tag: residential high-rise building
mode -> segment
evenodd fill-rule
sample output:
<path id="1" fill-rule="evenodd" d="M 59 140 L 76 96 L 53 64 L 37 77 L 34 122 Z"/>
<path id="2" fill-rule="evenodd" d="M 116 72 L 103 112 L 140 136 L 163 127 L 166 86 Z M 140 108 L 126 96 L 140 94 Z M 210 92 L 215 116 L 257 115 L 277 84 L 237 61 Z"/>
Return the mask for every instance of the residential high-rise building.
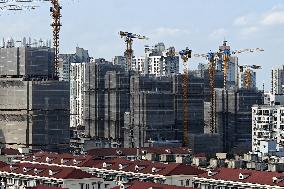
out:
<path id="1" fill-rule="evenodd" d="M 183 110 L 182 79 L 181 75 L 177 75 L 170 77 L 157 77 L 149 75 L 147 76 L 133 76 L 130 80 L 130 111 L 125 113 L 125 119 L 124 147 L 141 147 L 150 146 L 160 143 L 158 144 L 170 145 L 174 143 L 181 144 L 183 133 Z M 189 84 L 189 111 L 188 115 L 189 123 L 189 134 L 199 134 L 203 133 L 204 99 L 204 79 L 190 75 Z"/>
<path id="2" fill-rule="evenodd" d="M 256 153 L 260 156 L 269 155 L 267 154 L 273 155 L 284 156 L 284 138 L 283 134 L 284 130 L 284 105 L 277 105 L 273 106 L 269 105 L 260 105 L 258 106 L 253 106 L 252 109 L 252 151 Z"/>
<path id="3" fill-rule="evenodd" d="M 88 52 L 89 51 L 82 48 L 76 47 L 76 52 L 73 54 L 60 54 L 59 57 L 59 80 L 66 81 L 70 81 L 70 67 L 71 63 L 77 63 L 90 62 L 90 58 Z"/>
<path id="4" fill-rule="evenodd" d="M 1 77 L 0 82 L 0 141 L 4 146 L 17 148 L 22 146 L 26 146 L 38 150 L 44 150 L 59 151 L 68 150 L 70 137 L 69 118 L 69 83 L 56 80 L 54 68 L 54 53 L 53 49 L 46 47 L 12 47 L 0 49 L 0 65 L 1 69 L 0 73 Z"/>
<path id="5" fill-rule="evenodd" d="M 84 92 L 85 90 L 84 85 L 86 78 L 85 79 L 86 73 L 86 65 L 89 63 L 71 63 L 70 74 L 70 127 L 74 128 L 79 126 L 83 126 L 83 117 L 84 111 L 83 113 L 84 107 Z"/>
<path id="6" fill-rule="evenodd" d="M 148 47 L 145 48 L 145 56 L 135 57 L 133 58 L 132 69 L 139 72 L 140 74 L 145 75 L 152 75 L 158 77 L 165 76 L 169 76 L 180 73 L 179 72 L 179 56 L 176 55 L 172 56 L 167 55 L 167 51 L 164 44 L 162 43 L 158 43 L 151 49 Z M 169 47 L 174 51 L 175 51 L 174 47 Z"/>
<path id="7" fill-rule="evenodd" d="M 271 85 L 271 93 L 274 94 L 283 94 L 284 92 L 284 66 L 281 66 L 281 67 L 274 69 L 272 69 L 272 73 L 271 74 L 272 78 Z"/>
<path id="8" fill-rule="evenodd" d="M 109 71 L 114 71 L 118 73 L 125 73 L 125 67 L 120 65 L 115 65 L 111 62 L 109 62 L 104 59 L 95 59 L 94 62 L 91 62 L 86 65 L 84 89 L 84 111 L 83 122 L 86 129 L 86 135 L 90 137 L 97 138 L 105 138 L 105 131 L 107 127 L 105 127 L 106 119 L 106 76 Z M 109 89 L 112 90 L 114 89 Z"/>
<path id="9" fill-rule="evenodd" d="M 251 126 L 252 115 L 251 111 L 251 107 L 256 104 L 259 105 L 263 104 L 264 98 L 263 92 L 255 89 L 233 89 L 229 90 L 219 89 L 215 89 L 216 97 L 216 123 L 217 131 L 221 138 L 222 138 L 224 151 L 229 152 L 241 153 L 251 151 L 251 135 L 252 131 Z"/>

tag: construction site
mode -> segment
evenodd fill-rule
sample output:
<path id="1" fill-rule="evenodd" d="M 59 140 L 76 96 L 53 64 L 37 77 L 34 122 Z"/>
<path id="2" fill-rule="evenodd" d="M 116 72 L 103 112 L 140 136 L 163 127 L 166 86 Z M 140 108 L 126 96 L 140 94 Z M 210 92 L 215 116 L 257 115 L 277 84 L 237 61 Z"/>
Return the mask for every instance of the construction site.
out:
<path id="1" fill-rule="evenodd" d="M 163 43 L 158 43 L 153 48 L 145 46 L 145 56 L 139 58 L 134 56 L 133 44 L 135 40 L 148 40 L 146 36 L 123 31 L 118 32 L 126 47 L 123 56 L 118 56 L 111 62 L 101 58 L 97 59 L 89 57 L 87 51 L 77 47 L 76 55 L 69 55 L 59 54 L 59 35 L 61 24 L 61 7 L 58 0 L 50 0 L 51 5 L 50 9 L 52 18 L 53 48 L 47 43 L 40 42 L 37 46 L 23 40 L 20 47 L 16 46 L 13 40 L 5 41 L 0 51 L 0 97 L 1 144 L 7 146 L 25 146 L 38 150 L 42 149 L 51 150 L 69 150 L 70 134 L 70 129 L 76 130 L 75 143 L 81 138 L 96 142 L 101 141 L 100 147 L 107 147 L 118 146 L 131 148 L 155 146 L 179 146 L 190 147 L 194 153 L 203 152 L 209 153 L 220 152 L 246 152 L 250 150 L 251 136 L 251 107 L 255 104 L 263 104 L 264 91 L 256 89 L 256 70 L 262 68 L 257 65 L 239 65 L 237 54 L 261 52 L 262 48 L 250 49 L 232 50 L 225 40 L 216 52 L 196 53 L 187 47 L 177 52 L 174 47 L 166 48 Z M 189 69 L 189 61 L 193 58 L 203 59 L 206 63 L 200 66 L 197 70 Z M 6 5 L 8 10 L 22 9 L 27 7 Z M 183 72 L 178 71 L 182 61 Z M 27 8 L 36 8 L 32 6 Z"/>

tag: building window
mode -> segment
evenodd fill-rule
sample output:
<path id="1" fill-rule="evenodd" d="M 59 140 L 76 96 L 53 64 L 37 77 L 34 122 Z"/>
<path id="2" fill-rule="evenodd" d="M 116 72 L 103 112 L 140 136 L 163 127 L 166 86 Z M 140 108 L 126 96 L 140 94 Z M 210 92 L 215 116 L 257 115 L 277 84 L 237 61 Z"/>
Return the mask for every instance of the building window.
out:
<path id="1" fill-rule="evenodd" d="M 190 180 L 188 178 L 186 181 L 186 186 L 189 186 L 190 184 Z"/>

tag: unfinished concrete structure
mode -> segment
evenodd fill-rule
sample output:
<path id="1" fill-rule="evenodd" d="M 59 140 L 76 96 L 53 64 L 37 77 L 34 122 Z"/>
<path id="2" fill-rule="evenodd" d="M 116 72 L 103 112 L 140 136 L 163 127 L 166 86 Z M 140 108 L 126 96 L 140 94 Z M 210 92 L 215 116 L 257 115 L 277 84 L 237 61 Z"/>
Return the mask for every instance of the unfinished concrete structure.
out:
<path id="1" fill-rule="evenodd" d="M 68 149 L 69 143 L 69 82 L 62 82 L 52 79 L 54 75 L 54 60 L 53 62 L 54 53 L 52 49 L 45 47 L 31 48 L 33 47 L 12 47 L 8 48 L 0 49 L 0 64 L 1 70 L 0 89 L 0 128 L 1 132 L 0 139 L 1 144 L 5 146 L 12 147 L 26 146 L 38 150 L 57 150 Z"/>
<path id="2" fill-rule="evenodd" d="M 121 144 L 124 138 L 123 132 L 124 122 L 124 113 L 129 110 L 129 75 L 124 72 L 108 71 L 105 76 L 105 116 L 104 137 L 109 138 Z"/>
<path id="3" fill-rule="evenodd" d="M 106 118 L 105 120 L 106 104 L 105 98 L 106 90 L 106 76 L 108 71 L 115 71 L 118 73 L 125 73 L 125 68 L 120 65 L 114 65 L 110 62 L 109 62 L 104 59 L 96 59 L 95 61 L 90 63 L 86 65 L 86 72 L 84 88 L 84 111 L 83 122 L 86 129 L 86 136 L 93 138 L 105 138 L 105 128 Z"/>
<path id="4" fill-rule="evenodd" d="M 0 48 L 0 77 L 20 77 L 24 79 L 35 78 L 41 78 L 48 79 L 54 77 L 54 68 L 53 61 L 54 57 L 52 48 L 42 47 L 13 47 L 9 48 Z"/>
<path id="5" fill-rule="evenodd" d="M 230 90 L 216 89 L 216 119 L 217 131 L 221 138 L 223 143 L 223 150 L 227 152 L 237 152 L 241 153 L 243 152 L 247 152 L 251 150 L 251 135 L 252 131 L 251 126 L 252 115 L 251 111 L 251 107 L 256 104 L 263 104 L 263 92 L 253 89 L 249 90 L 245 89 L 234 89 Z"/>
<path id="6" fill-rule="evenodd" d="M 163 140 L 167 139 L 169 140 L 174 139 L 173 131 L 174 121 L 174 106 L 173 95 L 171 92 L 171 79 L 163 77 L 143 76 L 137 76 L 139 75 L 130 77 L 130 111 L 126 115 L 128 119 L 125 119 L 125 135 L 124 146 L 128 147 L 132 147 L 149 146 L 151 141 Z"/>
<path id="7" fill-rule="evenodd" d="M 124 147 L 139 147 L 150 146 L 157 143 L 157 141 L 163 141 L 170 144 L 171 142 L 182 141 L 183 129 L 182 125 L 183 121 L 183 111 L 182 86 L 181 75 L 175 75 L 177 76 L 169 77 L 133 76 L 130 80 L 130 112 L 126 112 L 125 117 L 125 134 Z M 203 110 L 204 88 L 203 79 L 190 75 L 189 106 L 189 133 L 203 133 Z"/>

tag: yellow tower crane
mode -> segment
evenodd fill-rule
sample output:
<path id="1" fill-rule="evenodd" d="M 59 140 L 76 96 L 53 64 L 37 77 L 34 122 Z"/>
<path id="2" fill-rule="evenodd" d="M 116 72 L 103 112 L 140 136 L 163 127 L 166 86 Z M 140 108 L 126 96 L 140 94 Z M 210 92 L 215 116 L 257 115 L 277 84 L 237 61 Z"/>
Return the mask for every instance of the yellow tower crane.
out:
<path id="1" fill-rule="evenodd" d="M 2 10 L 19 11 L 24 9 L 31 10 L 32 10 L 39 6 L 37 6 L 31 5 L 33 6 L 28 6 L 20 4 L 8 4 L 7 3 L 13 2 L 18 3 L 23 3 L 42 2 L 50 2 L 51 4 L 50 10 L 52 19 L 53 20 L 51 25 L 53 30 L 53 44 L 55 52 L 54 60 L 55 68 L 55 78 L 59 77 L 58 76 L 59 68 L 59 45 L 60 45 L 59 41 L 60 37 L 59 35 L 61 26 L 62 26 L 61 21 L 60 22 L 61 18 L 62 17 L 61 12 L 62 7 L 60 5 L 59 0 L 5 0 L 0 1 L 0 2 L 1 3 L 6 4 L 4 7 L 1 7 L 1 11 Z"/>
<path id="2" fill-rule="evenodd" d="M 229 47 L 228 45 L 227 47 L 227 41 L 223 41 L 223 47 L 226 47 L 222 49 L 219 49 L 220 57 L 222 59 L 223 63 L 224 81 L 224 88 L 226 91 L 227 87 L 227 82 L 229 66 L 231 55 L 239 54 L 244 53 L 248 53 L 261 52 L 265 50 L 261 48 L 249 49 L 244 49 L 231 51 Z"/>
<path id="3" fill-rule="evenodd" d="M 252 74 L 253 70 L 262 69 L 262 67 L 258 65 L 241 65 L 239 66 L 240 70 L 240 73 L 244 73 L 244 79 L 243 84 L 244 82 L 244 88 L 247 89 L 251 89 L 252 87 Z"/>
<path id="4" fill-rule="evenodd" d="M 126 49 L 124 54 L 126 58 L 126 64 L 128 68 L 128 70 L 132 70 L 132 60 L 134 51 L 133 51 L 132 47 L 133 43 L 133 39 L 148 40 L 148 38 L 144 36 L 141 35 L 128 32 L 120 31 L 119 34 L 124 40 L 126 44 Z"/>
<path id="5" fill-rule="evenodd" d="M 179 52 L 180 55 L 182 60 L 183 60 L 183 68 L 184 72 L 182 76 L 182 81 L 183 99 L 183 139 L 182 143 L 183 147 L 188 147 L 189 143 L 189 77 L 188 60 L 191 58 L 192 50 L 191 50 L 187 47 L 186 49 Z M 174 53 L 172 52 L 168 52 L 172 55 Z"/>
<path id="6" fill-rule="evenodd" d="M 216 65 L 216 62 L 219 60 L 222 55 L 221 53 L 217 52 L 210 52 L 206 54 L 194 54 L 194 57 L 199 58 L 203 58 L 207 59 L 208 63 L 209 84 L 210 102 L 210 112 L 209 110 L 210 118 L 209 125 L 211 134 L 212 133 L 216 133 L 217 132 L 216 123 L 216 103 L 215 84 Z"/>
<path id="7" fill-rule="evenodd" d="M 61 10 L 62 8 L 59 3 L 59 0 L 50 0 L 52 7 L 50 7 L 50 10 L 53 21 L 51 25 L 53 29 L 53 44 L 55 52 L 54 62 L 55 64 L 55 76 L 57 79 L 59 72 L 59 39 L 60 29 L 62 25 L 60 20 L 61 20 L 62 15 L 61 14 Z"/>

